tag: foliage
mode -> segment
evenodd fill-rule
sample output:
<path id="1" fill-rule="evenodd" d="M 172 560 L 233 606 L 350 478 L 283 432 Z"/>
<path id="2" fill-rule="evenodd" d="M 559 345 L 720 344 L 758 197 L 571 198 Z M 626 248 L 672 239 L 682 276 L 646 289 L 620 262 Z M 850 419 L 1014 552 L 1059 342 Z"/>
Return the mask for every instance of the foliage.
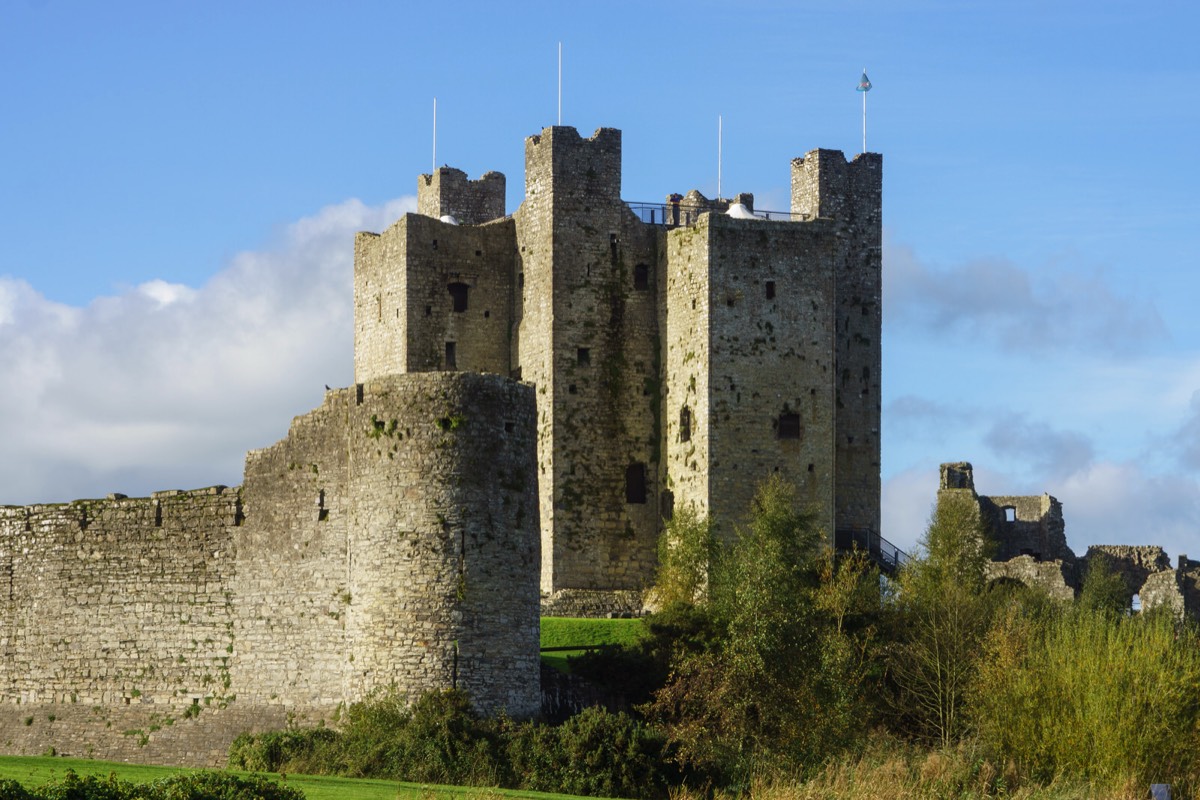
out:
<path id="1" fill-rule="evenodd" d="M 925 556 L 911 560 L 901 576 L 897 608 L 903 635 L 891 648 L 890 670 L 897 690 L 892 703 L 902 730 L 947 748 L 965 736 L 969 719 L 966 709 L 968 688 L 974 677 L 981 642 L 990 624 L 990 606 L 983 592 L 988 540 L 974 499 L 946 493 L 941 496 L 922 543 Z"/>
<path id="2" fill-rule="evenodd" d="M 710 573 L 716 554 L 716 542 L 712 524 L 688 504 L 676 510 L 671 519 L 666 524 L 658 545 L 658 567 L 653 585 L 647 595 L 648 606 L 659 609 L 681 604 L 694 604 L 702 601 L 708 588 Z"/>
<path id="3" fill-rule="evenodd" d="M 1131 598 L 1130 591 L 1123 578 L 1113 570 L 1108 558 L 1102 553 L 1098 553 L 1088 558 L 1086 570 L 1077 601 L 1078 605 L 1088 610 L 1109 613 L 1115 615 L 1122 615 L 1129 612 Z"/>
<path id="4" fill-rule="evenodd" d="M 981 755 L 969 740 L 949 750 L 932 749 L 876 732 L 862 749 L 831 761 L 804 778 L 793 775 L 768 776 L 755 781 L 749 794 L 755 800 L 948 800 L 998 798 L 1013 800 L 1111 800 L 1115 797 L 1140 797 L 1146 791 L 1113 793 L 1110 789 L 1098 790 L 1084 782 L 1060 777 L 1045 786 L 1024 782 L 1011 766 L 998 764 Z M 673 793 L 673 800 L 710 800 L 709 794 L 681 788 Z M 732 796 L 717 792 L 716 798 L 732 800 Z"/>
<path id="5" fill-rule="evenodd" d="M 1014 760 L 1022 771 L 1043 782 L 1064 773 L 1109 786 L 1163 782 L 1200 786 L 1200 651 L 1194 626 L 1181 629 L 1168 615 L 1115 616 L 1106 610 L 1077 607 L 1045 621 L 1014 613 L 1002 617 L 988 636 L 973 703 L 981 738 L 1000 757 Z"/>
<path id="6" fill-rule="evenodd" d="M 241 736 L 230 752 L 230 766 L 268 771 L 373 777 L 441 784 L 491 786 L 628 797 L 659 797 L 665 795 L 666 781 L 661 770 L 663 738 L 625 714 L 590 708 L 559 726 L 480 718 L 473 712 L 466 695 L 458 690 L 423 694 L 410 710 L 397 695 L 385 695 L 350 707 L 341 732 L 318 729 Z"/>
<path id="7" fill-rule="evenodd" d="M 304 800 L 303 791 L 254 776 L 240 776 L 226 773 L 198 772 L 177 774 L 149 783 L 135 783 L 119 779 L 114 772 L 105 777 L 94 775 L 81 776 L 69 769 L 61 779 L 54 779 L 29 791 L 13 780 L 0 781 L 0 800 Z"/>
<path id="8" fill-rule="evenodd" d="M 867 719 L 861 683 L 863 675 L 861 649 L 847 643 L 847 618 L 855 609 L 849 599 L 860 596 L 853 580 L 870 580 L 862 570 L 843 573 L 849 590 L 821 592 L 822 535 L 811 517 L 797 511 L 793 488 L 776 477 L 759 486 L 749 527 L 739 529 L 737 541 L 729 551 L 720 553 L 713 569 L 708 604 L 699 612 L 708 615 L 707 637 L 700 645 L 676 651 L 670 679 L 646 711 L 665 731 L 675 759 L 703 779 L 744 787 L 757 772 L 810 766 L 855 740 Z M 841 609 L 840 624 L 827 611 L 832 606 Z"/>
<path id="9" fill-rule="evenodd" d="M 661 769 L 663 744 L 662 737 L 627 715 L 592 706 L 557 727 L 528 723 L 518 726 L 508 739 L 508 761 L 513 774 L 518 776 L 522 788 L 604 797 L 660 797 L 666 795 L 667 781 Z"/>

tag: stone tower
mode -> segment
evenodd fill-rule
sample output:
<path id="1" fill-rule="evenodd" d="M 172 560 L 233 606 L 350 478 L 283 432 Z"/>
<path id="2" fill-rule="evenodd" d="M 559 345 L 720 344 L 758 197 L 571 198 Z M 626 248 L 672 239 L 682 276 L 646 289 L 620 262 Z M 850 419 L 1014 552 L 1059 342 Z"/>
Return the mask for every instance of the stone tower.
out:
<path id="1" fill-rule="evenodd" d="M 792 164 L 792 211 L 770 219 L 752 215 L 753 196 L 709 200 L 693 190 L 647 212 L 621 198 L 621 132 L 603 127 L 586 139 L 571 127 L 550 127 L 525 141 L 525 200 L 511 216 L 503 216 L 503 176 L 490 172 L 476 182 L 448 167 L 418 179 L 419 214 L 408 214 L 382 234 L 360 234 L 355 248 L 356 380 L 400 372 L 460 370 L 505 373 L 534 385 L 538 412 L 538 489 L 542 546 L 541 591 L 560 600 L 574 594 L 640 589 L 652 579 L 662 521 L 681 503 L 713 517 L 726 537 L 746 515 L 758 481 L 778 472 L 796 485 L 831 537 L 866 544 L 879 534 L 879 400 L 881 309 L 881 157 L 867 153 L 848 163 L 840 152 L 815 150 Z"/>

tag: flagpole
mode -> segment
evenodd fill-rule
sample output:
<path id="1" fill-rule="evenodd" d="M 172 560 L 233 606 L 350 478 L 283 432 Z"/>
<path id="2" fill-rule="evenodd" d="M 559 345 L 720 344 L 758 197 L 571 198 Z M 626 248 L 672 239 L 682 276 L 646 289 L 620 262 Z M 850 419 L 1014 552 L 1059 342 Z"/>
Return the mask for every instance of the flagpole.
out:
<path id="1" fill-rule="evenodd" d="M 862 117 L 862 152 L 866 153 L 867 149 L 866 138 L 867 116 L 867 94 L 869 93 L 865 91 L 861 93 L 863 102 Z"/>
<path id="2" fill-rule="evenodd" d="M 562 117 L 561 113 L 562 109 L 562 44 L 560 41 L 558 44 L 558 119 L 557 125 L 562 126 Z"/>
<path id="3" fill-rule="evenodd" d="M 871 90 L 872 86 L 864 67 L 857 89 L 863 96 L 862 121 L 862 152 L 867 153 L 867 93 Z"/>
<path id="4" fill-rule="evenodd" d="M 436 173 L 437 167 L 436 143 L 437 135 L 437 100 L 435 96 L 433 99 L 433 132 L 432 155 L 432 174 Z"/>
<path id="5" fill-rule="evenodd" d="M 722 158 L 722 141 L 723 137 L 722 116 L 718 115 L 718 172 L 717 195 L 717 199 L 721 199 Z"/>

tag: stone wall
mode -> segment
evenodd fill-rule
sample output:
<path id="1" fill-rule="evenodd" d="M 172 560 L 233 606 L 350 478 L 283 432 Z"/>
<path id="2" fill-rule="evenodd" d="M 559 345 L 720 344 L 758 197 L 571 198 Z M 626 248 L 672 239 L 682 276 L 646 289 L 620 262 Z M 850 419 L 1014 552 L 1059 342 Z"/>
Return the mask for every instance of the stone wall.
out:
<path id="1" fill-rule="evenodd" d="M 360 382 L 392 374 L 441 370 L 461 370 L 510 374 L 510 337 L 512 328 L 513 258 L 516 233 L 511 219 L 478 226 L 458 226 L 417 214 L 407 214 L 382 234 L 359 233 L 355 249 L 355 376 Z"/>
<path id="2" fill-rule="evenodd" d="M 0 605 L 0 704 L 156 705 L 165 709 L 226 695 L 234 610 L 228 583 L 235 567 L 235 535 L 242 520 L 240 491 L 215 487 L 193 492 L 161 492 L 150 498 L 76 501 L 70 504 L 4 508 L 0 516 Z"/>
<path id="3" fill-rule="evenodd" d="M 834 242 L 828 223 L 796 223 L 738 219 L 710 212 L 695 225 L 669 233 L 668 326 L 665 361 L 668 378 L 666 398 L 668 482 L 678 499 L 710 514 L 726 538 L 732 535 L 732 524 L 745 519 L 758 481 L 776 472 L 798 487 L 801 499 L 813 507 L 828 534 L 833 528 L 834 419 L 833 372 Z M 681 418 L 690 417 L 691 431 L 686 441 L 681 432 Z"/>
<path id="4" fill-rule="evenodd" d="M 1065 567 L 1062 560 L 1042 561 L 1031 555 L 1021 555 L 1006 561 L 993 562 L 986 565 L 986 577 L 988 581 L 1000 581 L 1007 580 L 1019 582 L 1027 586 L 1037 586 L 1046 591 L 1049 596 L 1057 600 L 1068 602 L 1074 599 L 1076 592 L 1076 581 L 1073 569 Z"/>
<path id="5" fill-rule="evenodd" d="M 620 198 L 621 134 L 614 129 L 601 129 L 585 140 L 573 128 L 552 127 L 526 140 L 526 201 L 516 213 L 522 274 L 517 353 L 522 377 L 537 385 L 540 424 L 539 479 L 543 520 L 543 592 L 565 589 L 629 589 L 643 586 L 652 576 L 658 527 L 658 422 L 657 418 L 658 356 L 656 292 L 650 284 L 658 257 L 658 231 L 638 221 Z M 646 284 L 636 279 L 644 268 Z"/>
<path id="6" fill-rule="evenodd" d="M 880 532 L 880 477 L 882 290 L 882 155 L 864 152 L 848 162 L 840 151 L 817 149 L 792 162 L 792 214 L 831 220 L 837 231 L 832 236 L 836 306 L 834 314 L 836 348 L 835 377 L 836 436 L 835 459 L 836 529 L 874 536 Z"/>
<path id="7" fill-rule="evenodd" d="M 439 219 L 445 216 L 452 217 L 459 225 L 478 225 L 505 217 L 506 179 L 502 173 L 492 171 L 485 173 L 479 180 L 469 180 L 463 171 L 449 167 L 439 167 L 431 174 L 420 175 L 418 179 L 417 210 L 419 214 Z"/>
<path id="8" fill-rule="evenodd" d="M 1038 496 L 979 496 L 975 490 L 972 465 L 966 462 L 942 463 L 938 502 L 969 502 L 979 510 L 986 534 L 992 539 L 992 562 L 986 567 L 989 580 L 1013 580 L 1046 590 L 1051 597 L 1066 601 L 1076 597 L 1089 567 L 1101 560 L 1124 581 L 1129 600 L 1139 594 L 1143 611 L 1163 606 L 1176 616 L 1200 619 L 1200 564 L 1180 555 L 1174 570 L 1164 550 L 1157 546 L 1093 545 L 1082 558 L 1077 558 L 1066 542 L 1062 505 L 1048 493 Z"/>
<path id="9" fill-rule="evenodd" d="M 537 496 L 533 480 L 536 422 L 532 388 L 493 375 L 442 373 L 396 376 L 328 393 L 321 407 L 295 420 L 285 441 L 248 455 L 244 488 L 159 493 L 148 499 L 123 498 L 0 510 L 0 750 L 19 753 L 57 752 L 149 762 L 212 765 L 222 762 L 229 743 L 241 730 L 280 727 L 291 719 L 326 720 L 340 705 L 389 688 L 412 697 L 434 688 L 462 687 L 482 710 L 535 715 L 541 702 L 536 681 L 538 655 Z"/>

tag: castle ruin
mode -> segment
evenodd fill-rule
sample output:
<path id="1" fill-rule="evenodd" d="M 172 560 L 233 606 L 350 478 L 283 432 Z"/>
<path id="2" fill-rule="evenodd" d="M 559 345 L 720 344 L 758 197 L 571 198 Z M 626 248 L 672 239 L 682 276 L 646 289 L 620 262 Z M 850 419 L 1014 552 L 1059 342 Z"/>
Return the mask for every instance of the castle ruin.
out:
<path id="1" fill-rule="evenodd" d="M 757 482 L 775 472 L 793 483 L 836 542 L 879 543 L 881 156 L 816 150 L 792 162 L 792 209 L 770 220 L 754 213 L 752 195 L 710 201 L 695 191 L 647 206 L 621 200 L 621 132 L 603 128 L 585 140 L 573 128 L 551 127 L 526 140 L 525 201 L 506 216 L 504 176 L 492 172 L 475 181 L 448 167 L 418 178 L 418 209 L 379 234 L 361 232 L 354 243 L 355 386 L 327 391 L 322 406 L 294 420 L 285 440 L 247 455 L 243 485 L 0 509 L 0 750 L 196 765 L 219 765 L 237 733 L 336 718 L 342 706 L 384 690 L 408 695 L 457 686 L 482 710 L 529 717 L 539 711 L 538 618 L 541 610 L 581 613 L 640 607 L 640 591 L 652 578 L 662 520 L 683 504 L 712 517 L 725 537 L 745 515 Z"/>
<path id="2" fill-rule="evenodd" d="M 1174 568 L 1161 546 L 1091 545 L 1083 557 L 1077 557 L 1067 543 L 1061 502 L 1048 494 L 1037 496 L 984 496 L 976 494 L 972 464 L 964 462 L 942 464 L 937 502 L 965 501 L 976 509 L 983 528 L 995 549 L 987 566 L 987 578 L 991 581 L 1009 580 L 1040 588 L 1056 599 L 1070 601 L 1078 594 L 1088 565 L 1102 559 L 1125 583 L 1129 607 L 1143 610 L 1164 607 L 1177 617 L 1189 616 L 1200 620 L 1200 563 L 1180 554 Z"/>

